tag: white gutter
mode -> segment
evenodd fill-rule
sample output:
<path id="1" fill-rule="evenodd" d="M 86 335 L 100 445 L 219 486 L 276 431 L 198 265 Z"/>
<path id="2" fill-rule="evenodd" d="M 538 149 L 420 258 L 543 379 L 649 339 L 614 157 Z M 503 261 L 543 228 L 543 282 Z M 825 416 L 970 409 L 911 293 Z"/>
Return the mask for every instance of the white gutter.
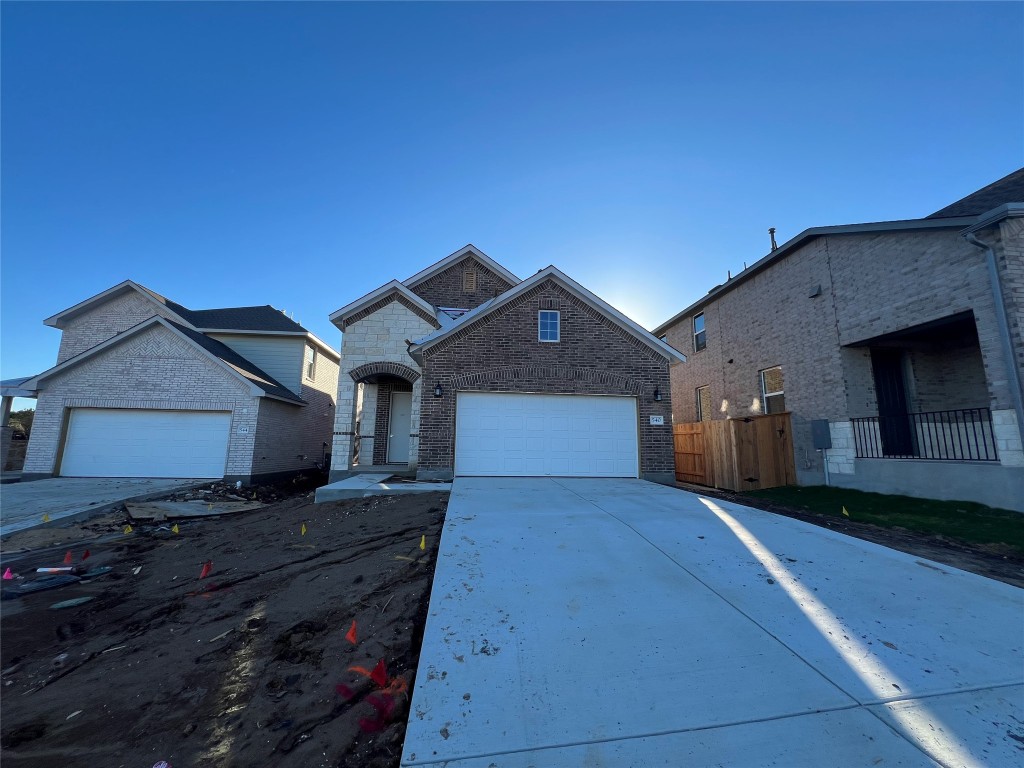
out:
<path id="1" fill-rule="evenodd" d="M 985 251 L 990 283 L 995 305 L 995 312 L 1001 345 L 1006 364 L 1012 398 L 1020 435 L 1024 440 L 1024 392 L 1016 363 L 1012 342 L 1009 331 L 1008 315 L 997 267 L 995 254 L 991 245 L 977 238 L 973 231 L 979 224 L 961 233 L 968 243 Z M 990 225 L 996 223 L 983 217 L 980 226 Z M 1007 210 L 1004 215 L 1010 214 Z"/>

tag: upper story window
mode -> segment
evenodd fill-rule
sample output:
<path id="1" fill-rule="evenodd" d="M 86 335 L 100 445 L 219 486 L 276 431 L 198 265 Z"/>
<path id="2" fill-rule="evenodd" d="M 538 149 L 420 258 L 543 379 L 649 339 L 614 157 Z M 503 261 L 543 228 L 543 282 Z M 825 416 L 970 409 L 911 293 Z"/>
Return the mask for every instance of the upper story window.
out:
<path id="1" fill-rule="evenodd" d="M 783 372 L 781 365 L 759 371 L 761 388 L 762 409 L 764 414 L 773 414 L 785 411 Z"/>
<path id="2" fill-rule="evenodd" d="M 560 311 L 542 310 L 538 314 L 538 339 L 542 342 L 560 342 Z"/>
<path id="3" fill-rule="evenodd" d="M 317 356 L 317 350 L 311 345 L 307 344 L 305 348 L 304 373 L 305 378 L 310 379 L 315 379 Z"/>
<path id="4" fill-rule="evenodd" d="M 463 292 L 474 292 L 477 288 L 477 272 L 473 269 L 468 269 L 463 272 Z"/>
<path id="5" fill-rule="evenodd" d="M 704 313 L 693 316 L 693 337 L 694 351 L 698 352 L 706 348 L 706 337 Z"/>

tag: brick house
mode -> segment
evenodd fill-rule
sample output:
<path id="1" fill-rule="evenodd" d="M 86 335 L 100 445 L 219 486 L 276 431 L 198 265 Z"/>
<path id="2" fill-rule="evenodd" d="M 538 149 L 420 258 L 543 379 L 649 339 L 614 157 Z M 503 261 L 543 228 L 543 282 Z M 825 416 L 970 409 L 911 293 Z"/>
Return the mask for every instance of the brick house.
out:
<path id="1" fill-rule="evenodd" d="M 404 281 L 393 280 L 330 315 L 343 334 L 333 449 L 332 479 L 371 469 L 403 472 L 424 479 L 448 479 L 456 475 L 603 476 L 638 477 L 671 483 L 673 475 L 669 362 L 686 358 L 551 266 L 523 281 L 470 244 Z"/>
<path id="2" fill-rule="evenodd" d="M 1024 190 L 1024 168 L 923 219 L 813 228 L 802 232 L 655 329 L 654 333 L 690 355 L 687 364 L 672 366 L 673 416 L 676 423 L 791 411 L 798 482 L 927 497 L 971 500 L 1024 512 L 1024 454 L 1021 441 L 1022 408 L 1021 371 L 1024 358 Z M 832 448 L 819 452 L 812 441 L 811 421 L 827 419 Z"/>
<path id="3" fill-rule="evenodd" d="M 128 280 L 43 321 L 63 332 L 55 367 L 19 383 L 18 396 L 37 396 L 37 408 L 22 477 L 29 480 L 55 476 L 224 478 L 246 482 L 285 476 L 323 463 L 329 445 L 339 353 L 270 305 L 195 311 Z"/>

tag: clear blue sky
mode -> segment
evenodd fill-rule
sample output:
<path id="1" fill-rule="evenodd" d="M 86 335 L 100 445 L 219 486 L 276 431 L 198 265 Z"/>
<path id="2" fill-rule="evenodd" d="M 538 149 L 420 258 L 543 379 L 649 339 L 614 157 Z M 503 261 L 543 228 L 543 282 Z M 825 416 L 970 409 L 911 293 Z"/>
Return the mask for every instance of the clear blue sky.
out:
<path id="1" fill-rule="evenodd" d="M 2 3 L 2 376 L 30 375 L 54 365 L 60 334 L 41 320 L 129 277 L 193 309 L 272 303 L 336 347 L 341 339 L 327 314 L 392 278 L 403 279 L 470 241 L 523 278 L 552 263 L 648 328 L 661 322 L 768 250 L 767 227 L 776 226 L 780 243 L 811 226 L 923 216 L 1024 165 L 1024 5 L 1019 3 L 703 4 Z"/>

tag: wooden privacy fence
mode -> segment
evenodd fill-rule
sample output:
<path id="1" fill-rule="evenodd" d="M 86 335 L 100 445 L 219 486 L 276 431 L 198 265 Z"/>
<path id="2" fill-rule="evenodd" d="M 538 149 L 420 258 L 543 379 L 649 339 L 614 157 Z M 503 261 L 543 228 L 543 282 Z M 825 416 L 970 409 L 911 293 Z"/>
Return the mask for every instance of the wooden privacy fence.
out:
<path id="1" fill-rule="evenodd" d="M 735 491 L 753 490 L 795 484 L 796 480 L 790 417 L 789 412 L 761 416 L 707 421 L 674 425 L 675 474 L 678 481 L 700 484 Z"/>

